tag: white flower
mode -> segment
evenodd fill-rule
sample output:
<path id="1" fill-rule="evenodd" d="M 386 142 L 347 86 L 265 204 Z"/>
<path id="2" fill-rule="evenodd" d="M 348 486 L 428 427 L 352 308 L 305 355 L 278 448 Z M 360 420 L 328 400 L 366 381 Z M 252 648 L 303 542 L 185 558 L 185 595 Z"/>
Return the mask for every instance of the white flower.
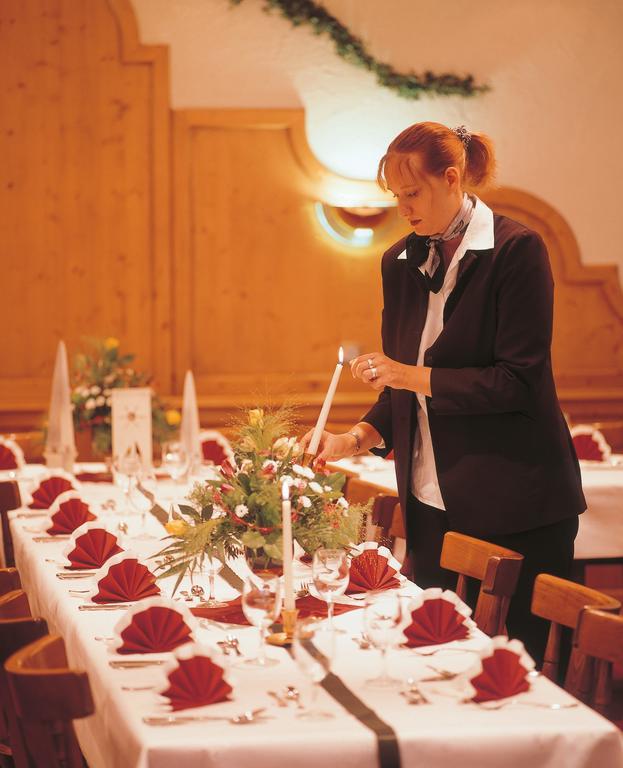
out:
<path id="1" fill-rule="evenodd" d="M 100 407 L 106 404 L 106 399 L 104 396 L 100 395 L 96 398 L 96 406 Z"/>
<path id="2" fill-rule="evenodd" d="M 96 385 L 93 385 L 90 389 L 90 393 L 95 396 L 99 394 L 101 391 L 100 387 Z"/>
<path id="3" fill-rule="evenodd" d="M 96 402 L 94 398 L 88 398 L 85 404 L 85 408 L 88 410 L 94 410 L 96 406 Z"/>
<path id="4" fill-rule="evenodd" d="M 305 490 L 307 487 L 307 482 L 304 480 L 300 478 L 296 478 L 293 482 L 293 486 L 300 492 Z"/>
<path id="5" fill-rule="evenodd" d="M 104 383 L 106 384 L 110 384 L 114 382 L 115 378 L 115 374 L 108 374 L 104 379 Z"/>
<path id="6" fill-rule="evenodd" d="M 220 518 L 225 517 L 227 513 L 226 512 L 222 507 L 215 505 L 214 504 L 213 510 L 212 519 L 216 519 Z"/>
<path id="7" fill-rule="evenodd" d="M 309 483 L 309 488 L 313 491 L 318 494 L 322 494 L 323 490 L 322 486 L 318 483 L 314 481 L 313 481 Z"/>
<path id="8" fill-rule="evenodd" d="M 252 460 L 248 459 L 243 459 L 240 465 L 240 472 L 244 473 L 248 473 L 253 467 L 253 463 Z"/>
<path id="9" fill-rule="evenodd" d="M 340 497 L 336 502 L 336 504 L 346 510 L 349 508 L 349 504 L 347 500 L 343 497 Z"/>
<path id="10" fill-rule="evenodd" d="M 312 481 L 315 475 L 313 471 L 308 467 L 304 467 L 295 463 L 292 468 L 295 473 L 302 477 L 308 478 Z"/>
<path id="11" fill-rule="evenodd" d="M 290 440 L 286 437 L 281 437 L 273 443 L 272 451 L 278 459 L 284 459 L 290 450 Z"/>
<path id="12" fill-rule="evenodd" d="M 311 500 L 306 496 L 303 495 L 299 497 L 299 504 L 305 508 L 309 508 L 313 505 L 312 504 Z"/>
<path id="13" fill-rule="evenodd" d="M 243 504 L 240 504 L 235 507 L 235 513 L 239 518 L 243 518 L 247 515 L 249 511 L 247 506 Z"/>
<path id="14" fill-rule="evenodd" d="M 324 491 L 327 492 L 331 492 L 333 490 L 331 486 L 327 485 L 324 486 Z"/>
<path id="15" fill-rule="evenodd" d="M 85 398 L 89 396 L 90 392 L 90 390 L 88 387 L 84 387 L 84 386 L 80 388 L 80 392 L 81 396 Z"/>

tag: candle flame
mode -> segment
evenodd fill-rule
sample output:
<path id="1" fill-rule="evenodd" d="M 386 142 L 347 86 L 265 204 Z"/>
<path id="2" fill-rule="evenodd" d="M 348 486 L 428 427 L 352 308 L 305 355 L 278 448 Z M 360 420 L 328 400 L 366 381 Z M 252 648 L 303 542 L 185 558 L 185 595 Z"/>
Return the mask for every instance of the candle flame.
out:
<path id="1" fill-rule="evenodd" d="M 282 485 L 282 500 L 288 500 L 289 498 L 289 481 L 285 479 Z"/>
<path id="2" fill-rule="evenodd" d="M 343 364 L 344 356 L 343 348 L 344 347 L 340 346 L 338 354 L 338 358 L 339 364 Z"/>

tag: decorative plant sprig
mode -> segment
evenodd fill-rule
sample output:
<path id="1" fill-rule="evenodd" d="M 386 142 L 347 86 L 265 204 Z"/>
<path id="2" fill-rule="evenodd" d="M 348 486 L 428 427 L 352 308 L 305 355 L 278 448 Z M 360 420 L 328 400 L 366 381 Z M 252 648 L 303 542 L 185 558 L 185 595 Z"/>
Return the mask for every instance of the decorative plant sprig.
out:
<path id="1" fill-rule="evenodd" d="M 317 35 L 327 35 L 334 43 L 336 52 L 348 62 L 374 73 L 379 84 L 394 91 L 401 97 L 411 99 L 419 99 L 422 94 L 453 95 L 468 97 L 491 90 L 487 84 L 476 84 L 473 75 L 460 76 L 453 73 L 436 74 L 428 70 L 421 74 L 397 72 L 390 64 L 378 61 L 367 49 L 361 39 L 352 35 L 349 30 L 319 4 L 310 0 L 264 0 L 264 11 L 269 12 L 276 9 L 295 26 L 309 25 Z M 239 5 L 243 0 L 229 0 L 232 5 Z"/>
<path id="2" fill-rule="evenodd" d="M 294 437 L 287 437 L 293 426 L 293 415 L 290 409 L 271 411 L 253 408 L 237 426 L 233 440 L 234 462 L 225 461 L 219 468 L 217 477 L 195 484 L 188 498 L 189 504 L 180 507 L 182 519 L 174 520 L 166 525 L 172 542 L 155 557 L 166 559 L 161 565 L 162 577 L 177 575 L 179 584 L 185 572 L 200 567 L 204 556 L 217 557 L 223 561 L 246 552 L 252 558 L 263 559 L 265 564 L 282 561 L 282 529 L 281 490 L 284 482 L 288 483 L 290 491 L 293 536 L 308 554 L 320 546 L 347 548 L 361 539 L 362 518 L 367 507 L 350 505 L 341 494 L 345 479 L 343 474 L 311 469 L 296 463 L 302 452 Z"/>

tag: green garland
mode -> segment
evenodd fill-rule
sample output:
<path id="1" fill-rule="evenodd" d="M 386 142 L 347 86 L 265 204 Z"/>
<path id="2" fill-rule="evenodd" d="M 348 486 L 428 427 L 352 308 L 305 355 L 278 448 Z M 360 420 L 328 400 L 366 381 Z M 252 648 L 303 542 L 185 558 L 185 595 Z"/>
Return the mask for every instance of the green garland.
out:
<path id="1" fill-rule="evenodd" d="M 312 0 L 264 0 L 264 11 L 269 12 L 276 9 L 295 26 L 309 24 L 317 35 L 327 35 L 333 40 L 337 53 L 348 62 L 374 73 L 380 84 L 395 91 L 401 97 L 411 99 L 419 99 L 422 94 L 455 95 L 467 97 L 488 91 L 490 86 L 475 83 L 472 74 L 463 78 L 450 72 L 439 75 L 427 70 L 422 75 L 398 73 L 391 65 L 376 60 L 366 49 L 362 41 L 350 33 L 348 29 L 320 5 Z M 243 0 L 230 0 L 231 5 L 239 5 Z"/>

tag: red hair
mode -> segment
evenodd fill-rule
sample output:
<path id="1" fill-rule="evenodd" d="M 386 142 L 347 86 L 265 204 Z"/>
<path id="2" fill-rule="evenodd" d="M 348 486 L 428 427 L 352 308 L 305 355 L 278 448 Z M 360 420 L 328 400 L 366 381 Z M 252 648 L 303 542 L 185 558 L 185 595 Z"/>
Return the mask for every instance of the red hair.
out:
<path id="1" fill-rule="evenodd" d="M 413 125 L 401 132 L 390 144 L 385 155 L 381 159 L 378 167 L 377 180 L 382 189 L 387 190 L 387 182 L 385 172 L 388 158 L 402 155 L 408 164 L 408 155 L 417 154 L 421 156 L 423 168 L 429 175 L 442 176 L 448 167 L 454 166 L 459 170 L 463 187 L 475 191 L 485 188 L 491 184 L 495 174 L 496 164 L 493 143 L 489 137 L 481 133 L 471 133 L 469 141 L 465 143 L 455 131 L 442 124 L 433 122 L 421 122 Z"/>

